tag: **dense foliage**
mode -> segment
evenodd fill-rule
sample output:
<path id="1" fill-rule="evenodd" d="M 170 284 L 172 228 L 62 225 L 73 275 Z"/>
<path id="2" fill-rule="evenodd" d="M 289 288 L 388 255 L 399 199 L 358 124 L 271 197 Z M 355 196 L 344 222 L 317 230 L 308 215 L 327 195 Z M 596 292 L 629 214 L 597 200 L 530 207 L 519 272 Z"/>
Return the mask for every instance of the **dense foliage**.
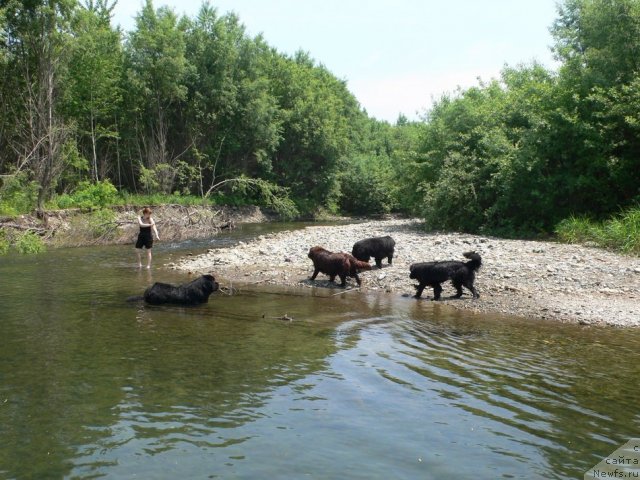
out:
<path id="1" fill-rule="evenodd" d="M 640 55 L 640 2 L 636 0 L 567 0 L 559 7 L 559 17 L 551 29 L 556 40 L 555 54 L 562 63 L 558 72 L 550 72 L 538 65 L 505 68 L 501 78 L 440 99 L 426 117 L 419 147 L 418 175 L 414 175 L 414 189 L 424 193 L 413 207 L 420 209 L 429 223 L 436 228 L 523 234 L 550 232 L 559 221 L 573 215 L 603 218 L 624 208 L 637 206 L 640 200 Z"/>
<path id="2" fill-rule="evenodd" d="M 250 37 L 235 14 L 221 15 L 207 2 L 195 18 L 181 17 L 165 7 L 157 9 L 147 0 L 137 15 L 134 31 L 124 33 L 111 25 L 112 0 L 6 0 L 0 10 L 0 214 L 14 214 L 53 204 L 60 206 L 119 203 L 131 195 L 263 203 L 289 216 L 326 211 L 368 215 L 398 211 L 422 215 L 431 228 L 524 235 L 552 233 L 559 222 L 569 218 L 589 218 L 597 222 L 640 203 L 640 0 L 566 0 L 558 6 L 558 17 L 552 27 L 560 68 L 555 72 L 535 64 L 504 68 L 501 77 L 440 97 L 420 122 L 409 122 L 402 115 L 394 125 L 368 117 L 344 82 L 302 51 L 290 56 L 275 51 L 261 36 Z"/>

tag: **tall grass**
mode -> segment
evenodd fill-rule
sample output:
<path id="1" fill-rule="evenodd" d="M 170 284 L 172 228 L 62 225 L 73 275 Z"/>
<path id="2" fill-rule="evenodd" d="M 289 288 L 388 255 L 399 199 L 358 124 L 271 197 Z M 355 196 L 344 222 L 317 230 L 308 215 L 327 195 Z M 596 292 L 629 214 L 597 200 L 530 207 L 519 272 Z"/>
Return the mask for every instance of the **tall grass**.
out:
<path id="1" fill-rule="evenodd" d="M 603 222 L 598 222 L 582 217 L 571 217 L 560 222 L 556 227 L 555 232 L 559 240 L 568 243 L 592 243 L 600 247 L 614 250 L 629 254 L 640 255 L 640 207 L 633 207 Z"/>

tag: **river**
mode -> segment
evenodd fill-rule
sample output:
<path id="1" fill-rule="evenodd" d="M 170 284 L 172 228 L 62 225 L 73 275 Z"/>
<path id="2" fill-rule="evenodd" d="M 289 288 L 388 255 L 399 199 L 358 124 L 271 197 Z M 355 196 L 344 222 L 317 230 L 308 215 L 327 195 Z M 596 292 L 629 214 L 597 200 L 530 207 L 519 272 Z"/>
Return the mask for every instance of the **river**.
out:
<path id="1" fill-rule="evenodd" d="M 0 256 L 0 478 L 290 479 L 582 478 L 584 472 L 639 432 L 640 329 L 592 328 L 463 312 L 432 302 L 420 302 L 394 294 L 352 292 L 336 295 L 337 290 L 236 285 L 234 294 L 215 293 L 206 305 L 195 307 L 152 307 L 124 301 L 155 281 L 178 283 L 188 280 L 185 274 L 160 267 L 186 254 L 229 245 L 284 226 L 247 226 L 210 240 L 156 245 L 153 270 L 137 270 L 131 246 L 60 249 L 33 256 Z"/>

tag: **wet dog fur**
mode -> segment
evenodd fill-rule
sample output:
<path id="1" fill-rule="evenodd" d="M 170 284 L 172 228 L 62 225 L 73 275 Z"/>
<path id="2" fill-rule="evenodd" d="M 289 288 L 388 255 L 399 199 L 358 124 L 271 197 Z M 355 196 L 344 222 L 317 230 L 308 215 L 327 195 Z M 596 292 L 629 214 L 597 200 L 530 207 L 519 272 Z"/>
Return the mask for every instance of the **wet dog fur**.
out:
<path id="1" fill-rule="evenodd" d="M 337 275 L 340 279 L 342 288 L 346 286 L 346 277 L 353 277 L 360 286 L 361 281 L 358 275 L 358 271 L 363 270 L 370 270 L 371 266 L 369 263 L 357 260 L 354 256 L 348 253 L 335 253 L 327 250 L 319 246 L 314 246 L 309 250 L 308 257 L 312 260 L 314 267 L 314 272 L 311 277 L 311 281 L 315 279 L 319 273 L 323 273 L 329 276 L 332 283 Z"/>
<path id="2" fill-rule="evenodd" d="M 442 292 L 442 283 L 450 280 L 458 292 L 452 298 L 460 298 L 463 292 L 462 288 L 463 286 L 472 292 L 473 298 L 479 298 L 479 294 L 474 286 L 475 274 L 482 265 L 481 256 L 475 252 L 465 252 L 463 255 L 470 260 L 466 262 L 458 261 L 439 261 L 414 263 L 410 267 L 410 278 L 418 280 L 419 284 L 415 285 L 416 291 L 415 298 L 420 298 L 425 287 L 432 286 L 434 293 L 434 300 L 439 300 Z"/>
<path id="3" fill-rule="evenodd" d="M 382 268 L 382 259 L 387 258 L 389 265 L 391 265 L 394 253 L 395 242 L 391 236 L 385 236 L 383 237 L 372 237 L 357 241 L 353 246 L 352 253 L 355 258 L 361 261 L 369 262 L 370 258 L 373 257 L 378 268 Z"/>
<path id="4" fill-rule="evenodd" d="M 157 282 L 147 288 L 142 296 L 130 297 L 128 301 L 144 300 L 147 303 L 154 305 L 168 304 L 193 305 L 207 303 L 209 296 L 219 288 L 219 284 L 215 281 L 215 277 L 210 274 L 206 274 L 188 283 L 177 286 L 165 283 Z"/>

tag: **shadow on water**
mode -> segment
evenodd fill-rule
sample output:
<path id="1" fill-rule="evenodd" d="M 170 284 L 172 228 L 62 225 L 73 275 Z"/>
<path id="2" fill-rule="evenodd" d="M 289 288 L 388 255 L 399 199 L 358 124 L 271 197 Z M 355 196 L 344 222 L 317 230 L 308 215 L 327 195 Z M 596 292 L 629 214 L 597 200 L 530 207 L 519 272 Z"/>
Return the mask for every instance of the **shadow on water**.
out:
<path id="1" fill-rule="evenodd" d="M 0 259 L 0 436 L 0 478 L 116 478 L 138 476 L 146 478 L 416 478 L 575 478 L 638 432 L 637 387 L 639 334 L 636 330 L 594 329 L 465 313 L 433 302 L 420 302 L 394 295 L 353 292 L 337 295 L 326 289 L 277 288 L 260 285 L 243 287 L 235 296 L 218 294 L 201 307 L 153 307 L 123 301 L 155 281 L 182 282 L 186 275 L 160 269 L 136 270 L 130 246 L 59 250 L 31 257 L 12 257 Z M 266 233 L 256 228 L 213 240 L 154 248 L 157 266 L 189 251 L 197 252 Z"/>

